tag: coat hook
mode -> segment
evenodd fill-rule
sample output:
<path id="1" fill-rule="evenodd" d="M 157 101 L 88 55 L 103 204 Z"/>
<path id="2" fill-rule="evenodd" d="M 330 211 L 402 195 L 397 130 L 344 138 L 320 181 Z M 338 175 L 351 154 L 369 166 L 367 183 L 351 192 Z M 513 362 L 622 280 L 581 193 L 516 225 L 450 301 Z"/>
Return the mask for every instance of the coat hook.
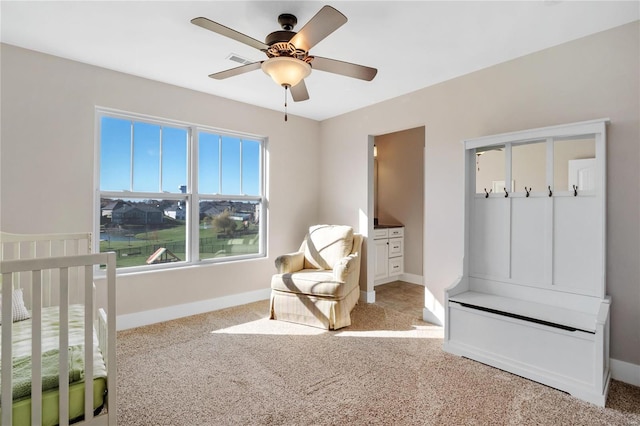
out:
<path id="1" fill-rule="evenodd" d="M 506 188 L 504 188 L 505 194 L 505 198 L 509 196 L 508 192 L 507 192 Z"/>
<path id="2" fill-rule="evenodd" d="M 489 196 L 489 191 L 488 193 L 486 188 L 484 188 L 485 194 L 485 198 L 488 198 Z"/>
<path id="3" fill-rule="evenodd" d="M 574 196 L 577 196 L 577 191 L 578 187 L 576 185 L 572 185 L 574 190 Z"/>
<path id="4" fill-rule="evenodd" d="M 530 196 L 530 192 L 532 188 L 531 187 L 527 189 L 526 185 L 525 187 L 526 197 L 529 197 Z"/>
<path id="5" fill-rule="evenodd" d="M 548 186 L 549 193 L 549 197 L 553 196 L 551 195 L 553 194 L 550 186 Z"/>

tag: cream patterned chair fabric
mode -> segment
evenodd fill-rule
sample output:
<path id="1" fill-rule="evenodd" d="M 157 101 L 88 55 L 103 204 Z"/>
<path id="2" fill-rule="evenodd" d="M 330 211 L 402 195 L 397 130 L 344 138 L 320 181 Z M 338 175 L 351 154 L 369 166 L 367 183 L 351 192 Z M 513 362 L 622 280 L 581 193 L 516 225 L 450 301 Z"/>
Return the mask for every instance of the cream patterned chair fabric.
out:
<path id="1" fill-rule="evenodd" d="M 311 227 L 298 252 L 279 256 L 274 262 L 278 273 L 272 276 L 271 289 L 270 318 L 309 325 L 327 329 L 338 329 L 351 324 L 350 313 L 359 300 L 359 281 L 362 235 L 354 233 L 352 227 L 339 225 L 317 225 Z"/>

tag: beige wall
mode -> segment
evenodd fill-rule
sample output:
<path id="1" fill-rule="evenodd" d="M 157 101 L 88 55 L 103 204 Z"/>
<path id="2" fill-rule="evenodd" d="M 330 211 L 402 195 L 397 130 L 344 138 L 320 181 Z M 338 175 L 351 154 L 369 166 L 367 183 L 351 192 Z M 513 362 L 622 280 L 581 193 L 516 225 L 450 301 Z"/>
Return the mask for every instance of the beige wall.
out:
<path id="1" fill-rule="evenodd" d="M 443 301 L 444 290 L 461 272 L 463 244 L 462 226 L 463 220 L 463 160 L 462 139 L 552 125 L 608 117 L 612 120 L 608 130 L 607 284 L 612 300 L 611 354 L 613 358 L 640 365 L 640 220 L 640 93 L 639 80 L 640 30 L 636 22 L 529 55 L 326 121 L 321 124 L 321 159 L 324 166 L 336 164 L 334 173 L 324 176 L 321 189 L 320 221 L 348 223 L 369 232 L 361 216 L 367 216 L 371 190 L 367 187 L 369 135 L 378 135 L 420 126 L 426 126 L 426 153 L 425 184 L 426 188 L 424 269 L 427 293 L 434 296 L 434 304 L 426 306 L 436 312 Z M 373 291 L 372 282 L 367 282 L 363 290 Z"/>
<path id="2" fill-rule="evenodd" d="M 118 280 L 117 313 L 121 315 L 269 288 L 270 278 L 275 271 L 273 260 L 275 255 L 297 250 L 308 226 L 317 222 L 319 168 L 316 159 L 319 154 L 319 123 L 289 115 L 289 121 L 285 123 L 281 112 L 268 110 L 181 88 L 26 50 L 3 44 L 1 48 L 1 110 L 2 114 L 0 176 L 0 229 L 7 232 L 24 233 L 87 232 L 93 230 L 94 213 L 92 204 L 94 183 L 94 107 L 100 106 L 236 131 L 268 136 L 268 257 L 262 259 L 120 276 Z"/>
<path id="3" fill-rule="evenodd" d="M 378 179 L 377 195 L 378 213 L 379 224 L 403 224 L 405 228 L 404 245 L 404 273 L 423 276 L 423 261 L 424 181 L 424 157 L 425 131 L 424 127 L 420 127 L 403 131 L 377 136 L 375 142 L 377 147 Z"/>

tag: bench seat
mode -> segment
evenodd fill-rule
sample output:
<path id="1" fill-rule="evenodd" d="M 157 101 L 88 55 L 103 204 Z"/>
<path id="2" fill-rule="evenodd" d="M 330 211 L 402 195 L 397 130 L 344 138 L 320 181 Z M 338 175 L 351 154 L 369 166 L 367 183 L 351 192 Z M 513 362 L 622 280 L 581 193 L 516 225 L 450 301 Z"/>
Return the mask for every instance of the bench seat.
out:
<path id="1" fill-rule="evenodd" d="M 579 330 L 595 334 L 598 311 L 586 312 L 534 302 L 496 295 L 472 291 L 468 291 L 448 298 L 452 302 L 456 302 L 462 305 L 483 309 L 495 313 L 502 313 L 506 315 L 561 328 Z"/>

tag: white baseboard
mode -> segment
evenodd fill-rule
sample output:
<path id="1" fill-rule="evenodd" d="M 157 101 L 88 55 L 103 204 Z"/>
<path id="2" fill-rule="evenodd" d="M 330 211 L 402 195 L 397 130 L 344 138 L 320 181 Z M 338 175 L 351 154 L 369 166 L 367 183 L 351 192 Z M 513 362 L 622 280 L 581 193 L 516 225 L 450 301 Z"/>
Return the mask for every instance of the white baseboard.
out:
<path id="1" fill-rule="evenodd" d="M 397 281 L 401 281 L 419 285 L 424 285 L 423 281 L 423 277 L 418 275 L 412 274 L 405 273 L 397 275 L 391 276 L 375 281 L 374 286 L 382 285 L 385 284 Z"/>
<path id="2" fill-rule="evenodd" d="M 237 294 L 179 305 L 145 311 L 129 314 L 119 315 L 116 320 L 116 330 L 124 330 L 185 317 L 254 302 L 262 300 L 270 299 L 271 289 L 267 289 L 259 290 Z"/>
<path id="3" fill-rule="evenodd" d="M 377 286 L 387 284 L 393 282 L 394 282 L 400 279 L 400 276 L 398 275 L 394 276 L 393 276 L 380 279 L 375 281 L 374 283 L 374 287 Z"/>
<path id="4" fill-rule="evenodd" d="M 431 311 L 427 307 L 423 308 L 423 321 L 431 323 L 440 326 L 444 326 L 444 321 Z"/>
<path id="5" fill-rule="evenodd" d="M 635 386 L 640 386 L 640 365 L 638 365 L 610 358 L 610 369 L 612 378 Z"/>
<path id="6" fill-rule="evenodd" d="M 423 276 L 417 275 L 416 274 L 402 273 L 398 279 L 402 281 L 423 286 L 424 284 L 423 280 Z"/>
<path id="7" fill-rule="evenodd" d="M 375 303 L 375 291 L 371 291 L 369 292 L 365 291 L 361 291 L 360 294 L 360 301 L 364 302 L 365 303 Z"/>

